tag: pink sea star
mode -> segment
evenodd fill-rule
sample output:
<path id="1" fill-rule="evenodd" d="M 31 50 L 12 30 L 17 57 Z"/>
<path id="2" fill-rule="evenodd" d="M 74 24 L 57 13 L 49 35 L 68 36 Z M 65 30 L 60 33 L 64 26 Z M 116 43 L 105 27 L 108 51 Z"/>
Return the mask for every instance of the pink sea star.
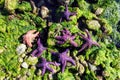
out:
<path id="1" fill-rule="evenodd" d="M 26 33 L 25 35 L 23 35 L 23 43 L 28 45 L 29 47 L 32 47 L 32 42 L 33 42 L 33 40 L 38 36 L 39 32 L 36 32 L 36 30 L 31 30 Z M 36 33 L 35 32 L 36 32 Z M 35 34 L 34 33 L 35 33 Z"/>

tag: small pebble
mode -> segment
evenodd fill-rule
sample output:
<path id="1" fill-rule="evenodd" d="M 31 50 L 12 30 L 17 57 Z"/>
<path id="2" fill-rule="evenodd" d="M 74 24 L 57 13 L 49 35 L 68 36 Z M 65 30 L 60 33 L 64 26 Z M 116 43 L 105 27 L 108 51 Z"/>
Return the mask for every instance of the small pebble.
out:
<path id="1" fill-rule="evenodd" d="M 99 80 L 103 80 L 103 77 L 101 76 L 97 76 L 97 79 Z"/>
<path id="2" fill-rule="evenodd" d="M 36 68 L 35 64 L 34 66 L 33 64 L 30 68 L 30 69 L 35 70 Z"/>
<path id="3" fill-rule="evenodd" d="M 97 69 L 97 67 L 96 66 L 91 64 L 92 63 L 88 63 L 89 67 L 91 70 L 92 71 L 98 70 Z"/>
<path id="4" fill-rule="evenodd" d="M 28 69 L 26 68 L 28 68 L 28 64 L 25 62 L 24 61 L 21 65 L 21 67 Z"/>
<path id="5" fill-rule="evenodd" d="M 98 8 L 95 12 L 96 15 L 98 15 L 102 14 L 103 10 L 103 8 Z"/>
<path id="6" fill-rule="evenodd" d="M 79 73 L 82 75 L 84 73 L 85 69 L 83 65 L 81 64 L 79 64 Z"/>
<path id="7" fill-rule="evenodd" d="M 27 54 L 22 54 L 21 56 L 23 59 L 26 55 Z"/>
<path id="8" fill-rule="evenodd" d="M 25 74 L 28 76 L 32 75 L 31 74 L 31 72 L 29 71 Z"/>
<path id="9" fill-rule="evenodd" d="M 27 48 L 25 44 L 20 44 L 16 49 L 17 53 L 20 54 L 24 53 L 26 49 Z"/>
<path id="10" fill-rule="evenodd" d="M 86 67 L 88 67 L 88 65 L 86 61 L 82 61 L 84 62 L 80 62 Z"/>
<path id="11" fill-rule="evenodd" d="M 49 80 L 53 80 L 53 78 L 52 74 L 49 74 Z"/>
<path id="12" fill-rule="evenodd" d="M 70 0 L 56 0 L 61 4 L 67 4 L 67 6 L 70 2 Z"/>
<path id="13" fill-rule="evenodd" d="M 19 62 L 23 62 L 23 58 L 19 57 L 18 60 Z"/>
<path id="14" fill-rule="evenodd" d="M 41 8 L 41 14 L 42 18 L 47 18 L 48 17 L 49 9 L 47 7 L 43 6 Z"/>
<path id="15" fill-rule="evenodd" d="M 37 73 L 38 76 L 40 76 L 42 72 L 41 72 L 40 68 Z"/>
<path id="16" fill-rule="evenodd" d="M 106 77 L 110 76 L 110 75 L 107 71 L 103 71 L 102 74 L 105 78 Z"/>
<path id="17" fill-rule="evenodd" d="M 89 29 L 95 30 L 99 30 L 100 26 L 101 27 L 100 23 L 96 20 L 87 20 L 87 24 Z"/>

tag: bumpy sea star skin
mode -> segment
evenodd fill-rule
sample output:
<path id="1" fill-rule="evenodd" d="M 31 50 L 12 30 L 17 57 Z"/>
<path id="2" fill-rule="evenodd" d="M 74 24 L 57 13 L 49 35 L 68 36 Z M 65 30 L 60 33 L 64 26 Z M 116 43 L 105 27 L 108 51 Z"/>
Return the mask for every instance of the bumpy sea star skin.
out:
<path id="1" fill-rule="evenodd" d="M 65 8 L 65 12 L 64 10 L 62 17 L 60 18 L 60 22 L 61 22 L 63 18 L 67 20 L 68 21 L 72 20 L 70 18 L 70 16 L 76 15 L 76 13 L 75 12 L 71 12 L 68 10 L 68 6 L 66 4 Z"/>
<path id="2" fill-rule="evenodd" d="M 34 50 L 31 55 L 37 57 L 39 57 L 42 53 L 45 49 L 46 51 L 46 49 L 42 44 L 40 40 L 40 37 L 37 42 L 37 49 Z"/>
<path id="3" fill-rule="evenodd" d="M 68 40 L 71 42 L 69 43 L 75 47 L 79 46 L 78 45 L 74 40 L 76 36 L 71 34 L 69 30 L 65 29 L 60 32 L 62 32 L 62 36 L 58 36 L 55 38 L 59 41 L 56 42 L 59 44 L 63 44 Z"/>
<path id="4" fill-rule="evenodd" d="M 53 73 L 54 73 L 54 70 L 48 65 L 60 66 L 53 62 L 47 62 L 46 59 L 42 58 L 41 57 L 42 61 L 41 63 L 37 65 L 37 67 L 41 67 L 42 69 L 42 77 L 45 73 L 47 69 L 48 70 Z"/>
<path id="5" fill-rule="evenodd" d="M 60 53 L 58 53 L 52 52 L 53 55 L 58 57 L 59 61 L 60 65 L 61 63 L 61 69 L 63 73 L 65 69 L 65 68 L 67 64 L 67 62 L 73 63 L 71 64 L 75 66 L 75 61 L 67 55 L 67 54 L 69 50 L 70 49 L 66 49 L 64 52 Z"/>
<path id="6" fill-rule="evenodd" d="M 93 41 L 90 35 L 90 34 L 87 29 L 85 31 L 87 35 L 88 36 L 86 36 L 82 34 L 78 33 L 86 42 L 84 43 L 79 51 L 80 52 L 84 50 L 84 49 L 88 47 L 89 48 L 91 48 L 92 45 L 99 46 L 101 46 L 95 41 Z"/>
<path id="7" fill-rule="evenodd" d="M 33 41 L 39 35 L 39 32 L 36 32 L 36 30 L 31 30 L 27 32 L 25 35 L 23 35 L 23 43 L 28 45 L 29 47 L 32 47 L 32 43 Z M 36 33 L 35 32 L 36 32 Z M 35 34 L 34 33 L 35 33 Z"/>

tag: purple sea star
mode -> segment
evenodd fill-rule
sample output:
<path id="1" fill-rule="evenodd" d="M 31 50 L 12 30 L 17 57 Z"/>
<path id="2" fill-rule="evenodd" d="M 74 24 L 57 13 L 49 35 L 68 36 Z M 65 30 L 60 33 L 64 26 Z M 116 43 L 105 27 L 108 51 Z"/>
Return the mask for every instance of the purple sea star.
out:
<path id="1" fill-rule="evenodd" d="M 97 42 L 92 40 L 91 36 L 87 29 L 85 31 L 87 35 L 86 37 L 85 35 L 78 33 L 86 42 L 85 41 L 85 45 L 84 43 L 79 51 L 80 52 L 84 50 L 84 49 L 88 47 L 89 48 L 91 48 L 92 45 L 99 46 L 100 46 Z"/>
<path id="2" fill-rule="evenodd" d="M 52 65 L 59 66 L 59 65 L 53 62 L 47 62 L 45 58 L 41 58 L 42 63 L 41 61 L 41 63 L 37 65 L 37 67 L 41 67 L 42 69 L 42 77 L 45 73 L 47 69 L 48 70 L 53 73 L 52 74 L 55 72 L 54 71 L 49 65 Z"/>
<path id="3" fill-rule="evenodd" d="M 40 37 L 37 42 L 37 46 L 38 44 L 37 49 L 34 50 L 31 55 L 34 56 L 38 57 L 39 56 L 41 55 L 44 50 L 46 50 L 46 49 L 42 44 L 40 40 Z"/>
<path id="4" fill-rule="evenodd" d="M 76 13 L 75 12 L 71 12 L 68 10 L 68 6 L 66 4 L 65 8 L 65 12 L 64 10 L 62 17 L 60 18 L 60 22 L 61 22 L 63 18 L 67 20 L 68 21 L 72 20 L 70 18 L 70 16 L 76 15 Z"/>
<path id="5" fill-rule="evenodd" d="M 52 52 L 53 55 L 58 57 L 59 61 L 58 61 L 61 65 L 61 69 L 63 73 L 65 68 L 66 66 L 68 61 L 69 62 L 73 64 L 71 65 L 75 65 L 75 61 L 71 58 L 68 56 L 67 55 L 67 54 L 69 50 L 70 49 L 66 49 L 64 52 L 60 53 L 58 53 Z"/>
<path id="6" fill-rule="evenodd" d="M 60 32 L 62 32 L 62 36 L 57 36 L 56 39 L 60 41 L 57 41 L 58 44 L 63 44 L 68 40 L 71 42 L 69 43 L 75 47 L 77 47 L 78 46 L 76 42 L 74 40 L 76 36 L 71 34 L 69 30 L 65 29 Z"/>

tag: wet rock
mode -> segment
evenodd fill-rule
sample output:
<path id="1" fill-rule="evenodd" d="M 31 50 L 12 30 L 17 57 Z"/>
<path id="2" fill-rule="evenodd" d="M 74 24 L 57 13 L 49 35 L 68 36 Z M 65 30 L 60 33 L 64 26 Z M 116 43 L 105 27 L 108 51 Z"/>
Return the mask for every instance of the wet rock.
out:
<path id="1" fill-rule="evenodd" d="M 88 63 L 90 70 L 93 71 L 97 70 L 97 67 L 96 66 L 91 64 L 92 63 Z"/>
<path id="2" fill-rule="evenodd" d="M 25 62 L 24 61 L 21 65 L 21 67 L 28 69 L 26 68 L 28 68 L 28 64 Z"/>
<path id="3" fill-rule="evenodd" d="M 20 44 L 16 49 L 16 51 L 19 55 L 25 52 L 26 48 L 27 48 L 25 44 Z"/>
<path id="4" fill-rule="evenodd" d="M 98 15 L 102 14 L 103 10 L 103 8 L 98 8 L 95 12 L 96 15 Z"/>
<path id="5" fill-rule="evenodd" d="M 41 6 L 41 14 L 42 18 L 47 18 L 49 13 L 49 9 L 47 7 L 43 6 Z"/>
<path id="6" fill-rule="evenodd" d="M 99 30 L 100 26 L 101 27 L 100 23 L 96 20 L 87 20 L 87 24 L 88 28 L 96 31 Z"/>

